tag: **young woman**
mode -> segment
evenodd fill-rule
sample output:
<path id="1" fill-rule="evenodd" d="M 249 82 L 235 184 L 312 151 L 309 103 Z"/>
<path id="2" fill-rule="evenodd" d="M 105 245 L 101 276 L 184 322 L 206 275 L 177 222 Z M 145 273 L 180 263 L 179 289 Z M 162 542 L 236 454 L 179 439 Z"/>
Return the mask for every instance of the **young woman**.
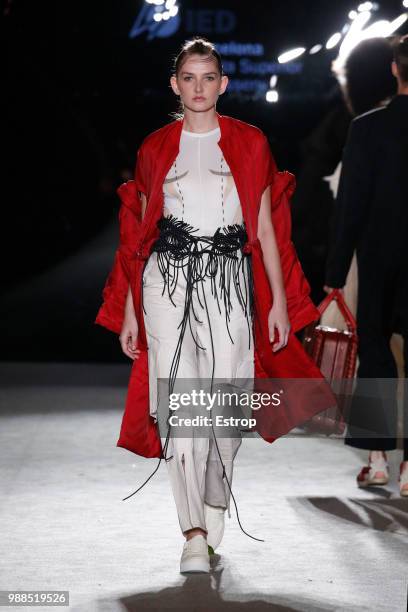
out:
<path id="1" fill-rule="evenodd" d="M 185 380 L 203 381 L 204 390 L 215 393 L 214 379 L 232 382 L 270 377 L 313 378 L 318 381 L 313 388 L 300 387 L 291 393 L 289 403 L 256 412 L 257 424 L 253 429 L 269 442 L 337 402 L 318 369 L 305 352 L 293 333 L 320 315 L 308 296 L 310 291 L 290 239 L 289 199 L 294 183 L 292 174 L 278 173 L 265 136 L 259 128 L 216 112 L 216 103 L 229 85 L 218 53 L 207 39 L 188 40 L 176 58 L 170 84 L 184 111 L 179 118 L 147 136 L 139 149 L 134 180 L 121 187 L 120 244 L 104 292 L 104 302 L 95 321 L 119 334 L 123 352 L 133 360 L 126 407 L 118 445 L 143 456 L 165 458 L 184 542 L 180 572 L 209 571 L 209 554 L 219 545 L 224 531 L 224 513 L 229 506 L 234 459 L 241 443 L 241 430 L 235 426 L 227 437 L 216 436 L 212 425 L 201 438 L 195 426 L 177 436 L 169 411 L 166 436 L 157 433 L 163 396 L 168 409 L 169 394 L 185 390 Z M 168 381 L 164 387 L 157 382 Z"/>

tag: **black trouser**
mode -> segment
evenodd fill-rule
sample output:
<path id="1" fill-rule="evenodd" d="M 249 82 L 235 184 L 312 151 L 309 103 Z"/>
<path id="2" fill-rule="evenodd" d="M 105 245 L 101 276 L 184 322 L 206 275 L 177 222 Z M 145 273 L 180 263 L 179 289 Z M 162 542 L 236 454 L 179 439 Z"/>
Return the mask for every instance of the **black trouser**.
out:
<path id="1" fill-rule="evenodd" d="M 378 325 L 376 321 L 376 306 L 374 297 L 370 305 L 367 301 L 367 307 L 359 305 L 357 316 L 357 330 L 359 338 L 358 354 L 359 358 L 359 364 L 356 388 L 352 399 L 350 411 L 347 420 L 349 425 L 345 441 L 347 445 L 358 448 L 372 450 L 395 450 L 397 443 L 397 418 L 398 414 L 397 401 L 398 369 L 390 345 L 393 327 L 386 324 Z M 408 308 L 400 307 L 400 328 L 404 343 L 403 355 L 404 361 L 404 376 L 403 393 L 404 399 L 403 414 L 404 461 L 408 461 L 408 322 Z M 385 393 L 381 393 L 381 379 L 390 379 L 385 386 Z M 365 396 L 365 390 L 370 386 L 374 394 L 370 397 Z M 389 311 L 387 314 L 386 321 L 392 321 Z"/>

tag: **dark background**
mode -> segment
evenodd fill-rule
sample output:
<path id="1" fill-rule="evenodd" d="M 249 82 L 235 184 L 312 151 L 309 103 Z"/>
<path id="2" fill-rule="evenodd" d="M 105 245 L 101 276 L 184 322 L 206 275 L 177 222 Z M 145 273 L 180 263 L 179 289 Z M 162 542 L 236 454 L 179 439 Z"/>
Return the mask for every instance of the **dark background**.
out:
<path id="1" fill-rule="evenodd" d="M 133 39 L 128 36 L 144 1 L 62 2 L 56 7 L 13 1 L 5 3 L 3 19 L 6 64 L 3 76 L 5 102 L 3 152 L 5 179 L 3 184 L 2 273 L 3 297 L 0 308 L 0 330 L 3 348 L 2 361 L 126 361 L 115 335 L 94 324 L 104 283 L 112 263 L 118 237 L 117 214 L 120 206 L 115 189 L 132 175 L 136 151 L 143 137 L 172 120 L 171 113 L 177 110 L 177 100 L 169 86 L 172 62 L 184 40 L 198 33 L 217 43 L 232 41 L 264 44 L 264 60 L 275 61 L 280 53 L 294 47 L 324 43 L 348 21 L 348 12 L 359 4 L 345 1 L 301 0 L 236 2 L 206 2 L 180 1 L 180 26 L 171 36 L 148 39 L 147 31 Z M 349 120 L 336 79 L 331 74 L 331 65 L 338 48 L 299 58 L 303 68 L 299 74 L 279 76 L 277 88 L 280 96 L 278 104 L 267 103 L 264 98 L 227 93 L 218 100 L 217 111 L 257 125 L 268 135 L 278 166 L 300 176 L 307 143 L 329 112 L 338 113 L 338 134 L 333 134 L 333 166 L 336 167 Z M 404 11 L 400 0 L 381 2 L 373 20 L 396 17 Z M 216 31 L 216 10 L 232 11 L 237 23 L 231 32 Z M 299 255 L 312 284 L 314 301 L 322 297 L 321 288 L 314 283 L 304 244 L 299 246 Z M 301 216 L 296 217 L 296 197 L 294 201 L 294 238 L 302 233 Z M 327 208 L 321 213 L 326 222 L 330 212 L 330 191 L 324 186 Z M 314 220 L 319 227 L 319 212 L 313 209 Z"/>

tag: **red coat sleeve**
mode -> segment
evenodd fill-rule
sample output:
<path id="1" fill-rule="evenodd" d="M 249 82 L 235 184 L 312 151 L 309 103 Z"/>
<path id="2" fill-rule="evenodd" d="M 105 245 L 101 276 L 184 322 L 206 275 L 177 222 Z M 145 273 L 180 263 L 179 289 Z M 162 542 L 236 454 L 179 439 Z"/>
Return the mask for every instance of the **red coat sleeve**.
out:
<path id="1" fill-rule="evenodd" d="M 279 172 L 271 152 L 267 138 L 263 136 L 261 143 L 261 154 L 259 158 L 259 182 L 261 189 L 260 198 L 268 185 L 271 189 L 271 214 L 281 261 L 282 272 L 287 302 L 288 315 L 293 331 L 297 331 L 312 321 L 318 319 L 320 315 L 318 310 L 309 297 L 311 289 L 300 264 L 292 239 L 291 198 L 295 190 L 296 183 L 295 176 L 287 171 Z"/>
<path id="2" fill-rule="evenodd" d="M 138 193 L 140 191 L 146 194 L 147 190 L 144 179 L 142 153 L 140 148 L 137 155 L 137 160 L 135 172 L 135 179 L 122 184 L 117 190 L 121 203 L 119 211 L 119 243 L 114 256 L 113 265 L 105 283 L 102 293 L 103 301 L 94 322 L 115 333 L 120 334 L 122 326 L 130 276 L 130 264 L 131 258 L 136 248 L 141 222 L 141 200 Z"/>
<path id="3" fill-rule="evenodd" d="M 270 149 L 269 143 L 267 138 L 263 132 L 257 144 L 258 149 L 255 153 L 255 158 L 257 161 L 255 167 L 255 171 L 259 174 L 256 178 L 256 183 L 260 188 L 260 197 L 258 197 L 259 203 L 266 188 L 274 182 L 277 171 L 278 171 L 276 163 Z"/>

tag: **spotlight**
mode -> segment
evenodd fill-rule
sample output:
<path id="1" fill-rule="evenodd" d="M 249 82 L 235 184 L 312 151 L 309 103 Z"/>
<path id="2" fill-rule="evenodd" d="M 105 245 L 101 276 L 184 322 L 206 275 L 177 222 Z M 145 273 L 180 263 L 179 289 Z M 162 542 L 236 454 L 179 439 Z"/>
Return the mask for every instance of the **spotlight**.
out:
<path id="1" fill-rule="evenodd" d="M 279 96 L 277 91 L 275 90 L 270 90 L 266 92 L 266 101 L 269 102 L 274 103 L 278 102 Z"/>
<path id="2" fill-rule="evenodd" d="M 309 50 L 309 54 L 314 54 L 318 52 L 323 48 L 321 44 L 316 44 Z"/>
<path id="3" fill-rule="evenodd" d="M 408 16 L 405 12 L 391 22 L 387 20 L 381 20 L 377 21 L 372 24 L 362 32 L 361 39 L 366 39 L 376 37 L 388 37 L 401 27 L 405 22 L 408 18 Z"/>
<path id="4" fill-rule="evenodd" d="M 330 49 L 336 46 L 340 40 L 341 38 L 341 34 L 339 33 L 334 33 L 329 39 L 326 44 L 326 49 Z"/>
<path id="5" fill-rule="evenodd" d="M 338 56 L 342 61 L 348 56 L 350 52 L 363 38 L 362 34 L 364 27 L 371 17 L 371 13 L 367 11 L 363 12 L 360 12 L 357 16 L 352 22 L 350 28 L 344 38 L 342 42 L 340 47 Z"/>
<path id="6" fill-rule="evenodd" d="M 290 61 L 298 57 L 304 53 L 305 52 L 305 48 L 303 47 L 299 47 L 286 52 L 285 52 L 278 57 L 278 62 L 281 63 L 285 63 Z"/>
<path id="7" fill-rule="evenodd" d="M 276 86 L 278 78 L 277 75 L 272 75 L 270 79 L 270 86 L 272 89 Z"/>
<path id="8" fill-rule="evenodd" d="M 402 4 L 403 4 L 404 7 L 408 8 L 408 0 L 403 0 Z"/>
<path id="9" fill-rule="evenodd" d="M 403 23 L 408 19 L 408 15 L 405 13 L 390 22 L 389 27 L 389 35 L 393 33 L 400 28 Z"/>

